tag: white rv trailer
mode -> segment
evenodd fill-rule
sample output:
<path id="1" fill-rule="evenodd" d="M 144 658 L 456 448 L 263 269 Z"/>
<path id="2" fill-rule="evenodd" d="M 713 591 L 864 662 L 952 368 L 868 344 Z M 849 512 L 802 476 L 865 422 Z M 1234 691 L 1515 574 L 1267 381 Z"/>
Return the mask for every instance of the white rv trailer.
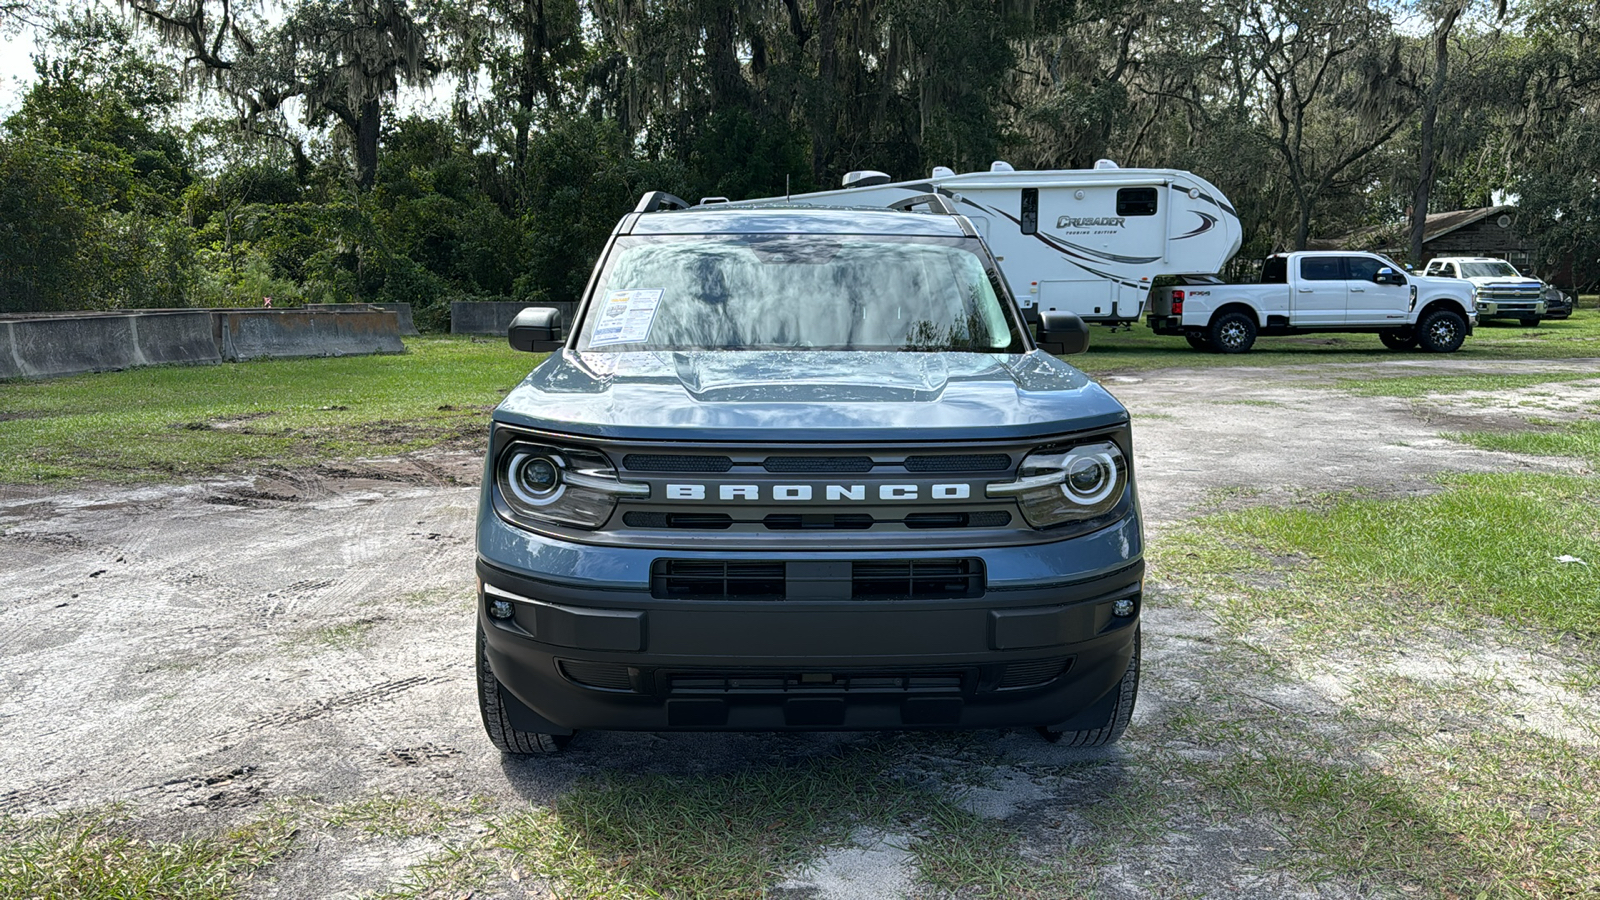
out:
<path id="1" fill-rule="evenodd" d="M 928 179 L 894 182 L 880 172 L 853 172 L 846 176 L 844 189 L 734 202 L 734 206 L 784 203 L 852 207 L 880 207 L 915 195 L 937 192 L 950 196 L 988 241 L 1023 309 L 1031 317 L 1041 310 L 1071 311 L 1087 322 L 1117 325 L 1135 322 L 1141 317 L 1153 278 L 1164 275 L 1207 275 L 1218 273 L 1241 246 L 1241 226 L 1233 207 L 1215 186 L 1188 171 L 1168 169 L 1124 169 L 1102 159 L 1095 169 L 1016 171 L 1004 162 L 995 162 L 990 171 L 959 174 L 939 166 Z"/>

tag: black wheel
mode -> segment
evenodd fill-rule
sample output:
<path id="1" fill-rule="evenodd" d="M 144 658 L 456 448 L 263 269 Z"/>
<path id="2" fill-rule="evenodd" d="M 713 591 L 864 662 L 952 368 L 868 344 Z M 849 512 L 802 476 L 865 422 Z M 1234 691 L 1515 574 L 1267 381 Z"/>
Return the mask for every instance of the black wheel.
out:
<path id="1" fill-rule="evenodd" d="M 1395 350 L 1405 350 L 1417 347 L 1418 339 L 1414 330 L 1410 328 L 1385 330 L 1379 333 L 1380 339 L 1385 346 Z"/>
<path id="2" fill-rule="evenodd" d="M 1426 314 L 1418 324 L 1418 337 L 1421 348 L 1429 352 L 1442 353 L 1454 352 L 1462 346 L 1465 338 L 1467 325 L 1465 319 L 1458 313 L 1446 309 L 1442 309 Z"/>
<path id="3" fill-rule="evenodd" d="M 1195 350 L 1203 352 L 1212 352 L 1213 348 L 1210 343 L 1209 338 L 1202 332 L 1185 332 L 1185 338 L 1190 347 Z"/>
<path id="4" fill-rule="evenodd" d="M 503 753 L 523 755 L 555 753 L 570 741 L 570 736 L 520 731 L 513 727 L 508 717 L 500 696 L 501 687 L 491 668 L 485 649 L 485 635 L 480 625 L 476 638 L 477 685 L 481 713 L 486 732 L 492 744 Z"/>
<path id="5" fill-rule="evenodd" d="M 1542 321 L 1542 317 L 1534 317 L 1524 320 L 1523 324 L 1527 327 L 1538 327 Z"/>
<path id="6" fill-rule="evenodd" d="M 1134 651 L 1125 674 L 1114 691 L 1116 699 L 1108 724 L 1102 728 L 1075 732 L 1056 731 L 1041 725 L 1038 730 L 1048 741 L 1074 747 L 1094 747 L 1105 746 L 1115 742 L 1124 734 L 1135 708 L 1139 680 L 1141 636 L 1137 629 L 1135 633 Z"/>
<path id="7" fill-rule="evenodd" d="M 1253 317 L 1242 312 L 1235 311 L 1222 314 L 1211 322 L 1208 337 L 1211 348 L 1225 354 L 1234 354 L 1247 352 L 1253 345 L 1257 335 L 1257 326 Z"/>

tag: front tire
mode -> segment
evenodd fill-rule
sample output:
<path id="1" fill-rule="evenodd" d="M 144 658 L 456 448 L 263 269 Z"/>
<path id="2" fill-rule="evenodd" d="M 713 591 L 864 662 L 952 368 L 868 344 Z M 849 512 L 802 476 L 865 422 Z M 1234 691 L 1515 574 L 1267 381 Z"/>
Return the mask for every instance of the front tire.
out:
<path id="1" fill-rule="evenodd" d="M 1045 726 L 1039 726 L 1038 731 L 1047 741 L 1071 747 L 1097 747 L 1109 745 L 1120 739 L 1126 730 L 1136 705 L 1141 653 L 1141 632 L 1136 630 L 1133 653 L 1123 677 L 1113 690 L 1116 700 L 1107 724 L 1101 728 L 1075 732 L 1057 731 Z"/>
<path id="2" fill-rule="evenodd" d="M 476 659 L 478 696 L 483 723 L 490 742 L 503 753 L 517 755 L 540 755 L 558 752 L 570 742 L 570 736 L 520 731 L 511 724 L 500 695 L 501 687 L 490 665 L 485 648 L 486 638 L 480 624 L 476 637 Z"/>
<path id="3" fill-rule="evenodd" d="M 1410 328 L 1384 330 L 1378 334 L 1384 346 L 1394 350 L 1407 350 L 1418 346 L 1418 338 L 1415 331 Z"/>
<path id="4" fill-rule="evenodd" d="M 1234 311 L 1219 316 L 1211 323 L 1208 336 L 1211 347 L 1218 352 L 1226 354 L 1237 354 L 1246 352 L 1252 347 L 1257 335 L 1257 324 L 1253 317 L 1242 312 Z"/>
<path id="5" fill-rule="evenodd" d="M 1457 351 L 1464 342 L 1467 326 L 1466 320 L 1458 313 L 1447 309 L 1440 309 L 1426 315 L 1418 324 L 1418 337 L 1420 345 L 1426 352 L 1445 353 Z"/>

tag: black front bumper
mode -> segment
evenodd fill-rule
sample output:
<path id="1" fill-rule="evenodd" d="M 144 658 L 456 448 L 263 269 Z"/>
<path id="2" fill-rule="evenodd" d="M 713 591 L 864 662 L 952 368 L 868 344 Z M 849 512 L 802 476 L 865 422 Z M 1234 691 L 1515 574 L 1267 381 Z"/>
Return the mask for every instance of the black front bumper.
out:
<path id="1" fill-rule="evenodd" d="M 522 730 L 562 733 L 578 730 L 849 730 L 1047 726 L 1079 731 L 1104 725 L 1134 649 L 1143 571 L 1142 561 L 1092 580 L 1020 590 L 989 591 L 974 599 L 927 601 L 817 600 L 656 600 L 648 590 L 590 589 L 520 577 L 479 561 L 479 619 L 486 636 L 486 650 L 513 724 Z M 512 618 L 495 618 L 487 612 L 495 599 L 511 602 Z M 1132 615 L 1113 615 L 1114 602 L 1132 599 Z"/>

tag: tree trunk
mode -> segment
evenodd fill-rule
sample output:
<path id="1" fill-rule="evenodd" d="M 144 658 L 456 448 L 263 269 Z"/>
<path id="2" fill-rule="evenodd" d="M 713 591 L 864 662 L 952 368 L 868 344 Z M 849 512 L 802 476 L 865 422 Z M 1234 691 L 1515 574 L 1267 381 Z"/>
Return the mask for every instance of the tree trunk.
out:
<path id="1" fill-rule="evenodd" d="M 837 91 L 837 40 L 839 4 L 836 0 L 817 0 L 818 26 L 818 91 L 811 117 L 813 182 L 822 185 L 825 172 L 831 161 L 836 138 L 834 104 Z"/>
<path id="2" fill-rule="evenodd" d="M 374 186 L 378 161 L 379 134 L 381 122 L 381 111 L 380 102 L 376 97 L 366 99 L 361 102 L 353 136 L 355 149 L 357 185 L 363 191 L 369 190 Z"/>
<path id="3" fill-rule="evenodd" d="M 1461 12 L 1460 6 L 1449 9 L 1439 24 L 1434 36 L 1434 77 L 1426 96 L 1421 124 L 1419 150 L 1419 173 L 1413 201 L 1409 240 L 1409 264 L 1420 267 L 1422 261 L 1426 222 L 1432 189 L 1436 176 L 1437 152 L 1435 138 L 1439 102 L 1443 95 L 1448 75 L 1448 42 L 1450 33 Z"/>

